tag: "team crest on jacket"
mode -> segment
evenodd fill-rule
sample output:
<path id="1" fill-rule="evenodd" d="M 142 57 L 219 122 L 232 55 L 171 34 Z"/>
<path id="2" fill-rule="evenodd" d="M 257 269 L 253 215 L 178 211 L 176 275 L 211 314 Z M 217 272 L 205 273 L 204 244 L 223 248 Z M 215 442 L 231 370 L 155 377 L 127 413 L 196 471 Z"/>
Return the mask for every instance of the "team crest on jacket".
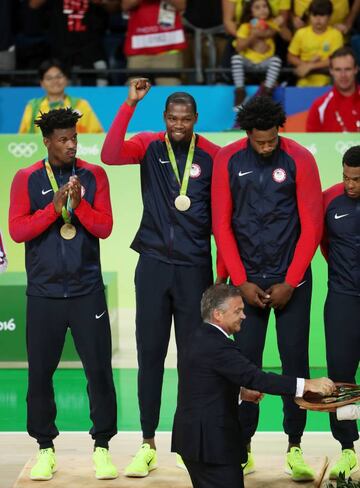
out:
<path id="1" fill-rule="evenodd" d="M 190 170 L 190 177 L 193 178 L 198 178 L 201 174 L 201 167 L 197 163 L 193 163 Z"/>
<path id="2" fill-rule="evenodd" d="M 277 183 L 281 183 L 285 181 L 287 177 L 286 171 L 282 168 L 278 168 L 273 171 L 272 176 L 273 180 Z"/>

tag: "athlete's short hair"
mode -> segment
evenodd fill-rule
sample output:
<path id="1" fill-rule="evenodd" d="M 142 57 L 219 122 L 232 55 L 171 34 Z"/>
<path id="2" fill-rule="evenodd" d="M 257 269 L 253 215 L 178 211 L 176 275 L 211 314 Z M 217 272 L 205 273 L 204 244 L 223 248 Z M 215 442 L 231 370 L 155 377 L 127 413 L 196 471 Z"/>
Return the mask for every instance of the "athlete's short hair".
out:
<path id="1" fill-rule="evenodd" d="M 348 149 L 344 154 L 343 157 L 342 162 L 343 166 L 345 163 L 347 166 L 354 167 L 359 167 L 360 165 L 360 145 L 356 145 L 358 146 L 353 146 Z"/>
<path id="2" fill-rule="evenodd" d="M 262 130 L 268 130 L 274 127 L 278 128 L 283 126 L 286 120 L 286 116 L 283 108 L 281 104 L 272 100 L 269 96 L 257 96 L 252 98 L 249 102 L 241 106 L 238 112 L 237 119 L 240 129 L 251 132 L 253 129 Z"/>
<path id="3" fill-rule="evenodd" d="M 77 122 L 83 116 L 79 112 L 71 108 L 60 108 L 51 110 L 45 113 L 40 112 L 40 116 L 36 119 L 35 118 L 34 124 L 39 127 L 42 133 L 43 137 L 48 137 L 52 134 L 55 129 L 65 129 L 75 127 Z"/>
<path id="4" fill-rule="evenodd" d="M 170 103 L 179 104 L 189 104 L 192 106 L 194 114 L 198 113 L 197 112 L 197 105 L 195 100 L 193 96 L 186 92 L 175 92 L 168 97 L 165 104 L 165 111 L 167 111 Z"/>
<path id="5" fill-rule="evenodd" d="M 223 283 L 221 284 L 213 285 L 208 288 L 204 293 L 201 300 L 201 314 L 204 321 L 210 321 L 212 317 L 213 313 L 215 309 L 219 309 L 225 311 L 228 307 L 227 303 L 226 303 L 229 298 L 241 296 L 240 288 Z"/>

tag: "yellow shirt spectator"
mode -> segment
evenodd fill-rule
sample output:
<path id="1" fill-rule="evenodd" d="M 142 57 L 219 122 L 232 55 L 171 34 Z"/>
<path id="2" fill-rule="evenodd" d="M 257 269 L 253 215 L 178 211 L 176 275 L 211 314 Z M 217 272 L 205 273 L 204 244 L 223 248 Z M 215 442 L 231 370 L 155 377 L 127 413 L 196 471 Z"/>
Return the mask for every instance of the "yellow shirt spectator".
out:
<path id="1" fill-rule="evenodd" d="M 273 38 L 268 38 L 263 40 L 268 47 L 268 50 L 264 53 L 258 52 L 250 48 L 245 49 L 238 54 L 240 54 L 251 61 L 256 64 L 264 61 L 270 58 L 275 54 L 275 43 Z M 249 37 L 252 27 L 251 23 L 242 23 L 237 31 L 237 37 L 245 39 Z M 276 31 L 279 31 L 279 27 L 273 20 L 269 19 L 266 23 L 268 27 Z M 236 47 L 236 41 L 232 44 Z"/>
<path id="2" fill-rule="evenodd" d="M 275 18 L 278 15 L 281 10 L 290 10 L 291 6 L 291 0 L 269 0 L 270 5 L 272 10 L 272 14 Z M 243 9 L 243 4 L 245 0 L 229 0 L 230 2 L 235 3 L 235 16 L 236 24 L 239 25 Z"/>
<path id="3" fill-rule="evenodd" d="M 339 31 L 332 27 L 327 27 L 326 31 L 320 34 L 315 33 L 310 25 L 296 31 L 288 49 L 289 52 L 294 55 L 299 57 L 303 61 L 313 61 L 317 59 L 323 60 L 328 58 L 334 51 L 343 45 L 343 36 Z M 330 83 L 330 76 L 319 74 L 309 74 L 309 75 L 298 80 L 297 86 L 323 86 Z"/>
<path id="4" fill-rule="evenodd" d="M 77 132 L 82 133 L 95 133 L 104 132 L 100 123 L 89 104 L 86 100 L 69 96 L 65 92 L 68 82 L 68 74 L 64 65 L 58 59 L 50 59 L 42 62 L 39 67 L 40 85 L 45 92 L 45 96 L 41 98 L 37 98 L 30 100 L 25 109 L 19 130 L 20 133 L 39 133 L 40 129 L 34 125 L 34 121 L 40 114 L 40 112 L 45 113 L 50 110 L 69 107 L 78 111 L 83 115 L 77 124 Z"/>
<path id="5" fill-rule="evenodd" d="M 39 98 L 30 100 L 26 107 L 20 124 L 19 133 L 39 133 L 40 129 L 34 124 L 34 120 L 39 116 L 41 112 L 45 113 L 52 109 L 71 107 L 77 110 L 83 115 L 79 120 L 77 124 L 77 133 L 99 133 L 104 131 L 98 119 L 92 109 L 90 105 L 86 100 L 65 95 L 64 101 L 50 103 L 47 97 Z"/>
<path id="6" fill-rule="evenodd" d="M 331 0 L 333 7 L 333 12 L 330 19 L 330 25 L 340 24 L 344 22 L 349 13 L 349 0 Z M 305 12 L 308 8 L 312 0 L 294 0 L 294 12 L 297 17 L 302 17 Z"/>

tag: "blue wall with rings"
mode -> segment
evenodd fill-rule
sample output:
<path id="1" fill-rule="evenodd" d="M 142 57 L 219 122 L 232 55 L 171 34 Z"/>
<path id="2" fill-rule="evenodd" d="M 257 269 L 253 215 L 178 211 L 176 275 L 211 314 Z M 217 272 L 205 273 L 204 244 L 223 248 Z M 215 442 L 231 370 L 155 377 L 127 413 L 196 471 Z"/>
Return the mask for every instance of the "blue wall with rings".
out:
<path id="1" fill-rule="evenodd" d="M 187 86 L 153 87 L 145 99 L 141 101 L 129 125 L 129 132 L 135 132 L 147 130 L 158 131 L 164 129 L 163 114 L 166 98 L 175 91 L 187 91 L 194 97 L 198 106 L 199 117 L 196 130 L 202 132 L 224 131 L 232 127 L 235 114 L 233 110 L 234 86 L 213 85 L 215 86 Z M 128 89 L 125 85 L 120 87 L 70 87 L 65 91 L 70 95 L 88 100 L 107 132 L 118 109 L 126 98 Z M 0 88 L 0 133 L 17 133 L 26 103 L 32 98 L 44 96 L 42 88 L 17 87 L 15 88 Z M 279 87 L 275 93 L 275 99 L 282 102 L 285 106 L 288 115 L 307 110 L 314 99 L 329 88 L 287 88 Z M 253 95 L 258 88 L 254 86 L 249 86 L 246 91 L 249 96 Z"/>

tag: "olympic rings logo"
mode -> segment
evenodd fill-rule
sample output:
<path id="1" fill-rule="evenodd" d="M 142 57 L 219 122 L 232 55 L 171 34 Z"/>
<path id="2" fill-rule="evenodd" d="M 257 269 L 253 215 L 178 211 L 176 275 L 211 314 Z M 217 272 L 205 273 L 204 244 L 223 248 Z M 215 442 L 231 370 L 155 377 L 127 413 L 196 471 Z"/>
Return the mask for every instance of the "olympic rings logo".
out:
<path id="1" fill-rule="evenodd" d="M 35 142 L 27 143 L 24 142 L 18 143 L 13 142 L 8 145 L 8 151 L 15 157 L 22 157 L 29 158 L 38 150 L 38 146 Z"/>
<path id="2" fill-rule="evenodd" d="M 336 151 L 340 153 L 342 155 L 351 147 L 359 144 L 357 143 L 359 142 L 349 141 L 343 141 L 341 140 L 336 142 L 335 147 Z"/>

